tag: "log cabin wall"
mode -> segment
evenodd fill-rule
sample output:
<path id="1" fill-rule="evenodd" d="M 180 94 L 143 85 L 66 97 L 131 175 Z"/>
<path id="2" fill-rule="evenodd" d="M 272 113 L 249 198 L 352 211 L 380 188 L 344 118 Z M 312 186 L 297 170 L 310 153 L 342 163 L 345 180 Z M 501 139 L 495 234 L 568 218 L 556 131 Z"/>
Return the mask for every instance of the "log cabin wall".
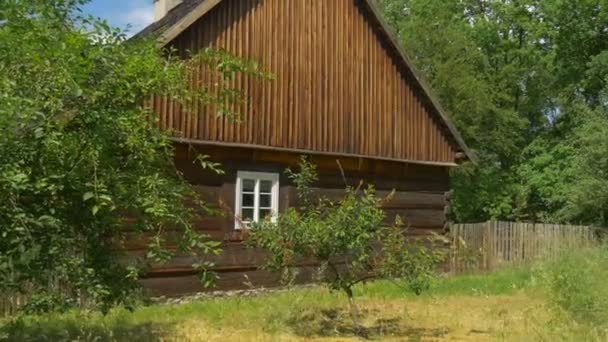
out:
<path id="1" fill-rule="evenodd" d="M 244 234 L 235 229 L 234 219 L 235 185 L 237 171 L 267 171 L 280 173 L 279 211 L 296 204 L 297 196 L 294 187 L 284 173 L 286 167 L 297 168 L 300 155 L 295 153 L 277 152 L 246 148 L 207 146 L 194 149 L 185 145 L 177 145 L 176 165 L 207 202 L 222 212 L 224 216 L 208 216 L 196 223 L 197 229 L 223 242 L 223 255 L 211 258 L 216 264 L 215 270 L 221 277 L 216 287 L 224 290 L 247 287 L 246 283 L 256 286 L 269 286 L 278 284 L 278 275 L 257 269 L 264 261 L 264 252 L 247 248 L 243 243 Z M 446 220 L 444 210 L 446 203 L 445 193 L 449 191 L 449 167 L 417 165 L 361 158 L 337 157 L 313 155 L 311 160 L 318 166 L 319 180 L 314 186 L 319 194 L 336 200 L 344 194 L 345 183 L 354 186 L 362 182 L 375 185 L 379 196 L 387 196 L 393 189 L 397 191 L 391 201 L 385 204 L 384 209 L 387 214 L 386 224 L 392 223 L 396 214 L 404 218 L 409 228 L 408 233 L 414 237 L 428 236 L 432 232 L 441 233 Z M 194 258 L 181 255 L 167 264 L 156 266 L 142 282 L 154 295 L 173 295 L 203 291 L 192 267 Z M 194 164 L 192 159 L 199 153 L 209 155 L 213 160 L 221 163 L 226 174 L 219 175 L 204 170 Z M 135 237 L 126 247 L 131 256 L 142 256 L 145 252 L 146 241 Z M 305 281 L 311 277 L 311 264 L 304 263 L 299 280 Z M 343 178 L 337 160 L 345 172 Z"/>
<path id="2" fill-rule="evenodd" d="M 250 101 L 234 110 L 242 115 L 244 123 L 235 124 L 224 118 L 217 117 L 215 108 L 194 104 L 192 112 L 185 112 L 180 105 L 162 97 L 153 98 L 152 104 L 160 119 L 160 126 L 178 137 L 192 140 L 220 142 L 366 156 L 406 161 L 421 161 L 453 164 L 459 149 L 434 109 L 413 80 L 394 51 L 390 50 L 361 0 L 224 0 L 168 44 L 185 56 L 187 50 L 195 52 L 206 47 L 223 48 L 239 56 L 256 60 L 276 76 L 274 80 L 262 81 L 240 76 L 233 81 Z M 201 65 L 193 74 L 190 86 L 213 83 L 215 77 Z"/>

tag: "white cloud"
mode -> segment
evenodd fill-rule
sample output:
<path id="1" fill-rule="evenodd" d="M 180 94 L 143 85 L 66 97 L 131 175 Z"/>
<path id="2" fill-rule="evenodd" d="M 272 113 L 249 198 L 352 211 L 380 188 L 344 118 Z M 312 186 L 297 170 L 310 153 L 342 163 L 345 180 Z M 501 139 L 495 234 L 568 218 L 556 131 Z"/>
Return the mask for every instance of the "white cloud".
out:
<path id="1" fill-rule="evenodd" d="M 154 16 L 153 7 L 144 5 L 144 6 L 134 8 L 125 13 L 119 15 L 120 22 L 125 26 L 127 25 L 131 25 L 130 33 L 136 33 L 154 21 Z"/>

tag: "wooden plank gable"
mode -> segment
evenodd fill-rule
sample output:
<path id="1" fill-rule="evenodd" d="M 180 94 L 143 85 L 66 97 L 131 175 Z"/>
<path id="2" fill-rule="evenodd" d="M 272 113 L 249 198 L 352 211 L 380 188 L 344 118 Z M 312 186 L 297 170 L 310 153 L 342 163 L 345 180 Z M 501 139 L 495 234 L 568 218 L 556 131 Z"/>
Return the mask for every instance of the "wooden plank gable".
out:
<path id="1" fill-rule="evenodd" d="M 173 132 L 181 140 L 315 153 L 345 155 L 412 162 L 453 165 L 459 152 L 466 151 L 466 146 L 424 84 L 413 70 L 372 6 L 365 0 L 205 0 L 163 32 L 160 39 L 181 51 L 202 49 L 208 46 L 225 49 L 239 56 L 256 60 L 275 75 L 275 80 L 262 81 L 240 76 L 234 80 L 234 85 L 243 91 L 249 102 L 235 109 L 245 121 L 239 125 L 217 116 L 215 108 L 196 105 L 187 113 L 178 105 L 167 99 L 158 98 L 153 101 L 154 109 L 159 113 L 161 127 Z M 201 67 L 192 76 L 192 84 L 212 82 L 214 77 Z"/>

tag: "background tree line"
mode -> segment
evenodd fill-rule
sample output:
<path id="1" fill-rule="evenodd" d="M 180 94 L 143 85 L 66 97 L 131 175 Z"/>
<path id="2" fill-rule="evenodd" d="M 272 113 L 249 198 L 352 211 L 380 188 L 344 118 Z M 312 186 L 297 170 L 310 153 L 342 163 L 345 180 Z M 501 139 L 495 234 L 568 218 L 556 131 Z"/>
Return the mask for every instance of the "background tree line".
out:
<path id="1" fill-rule="evenodd" d="M 480 160 L 477 165 L 466 165 L 453 174 L 454 199 L 453 216 L 457 221 L 480 221 L 490 219 L 504 219 L 608 225 L 608 0 L 432 0 L 378 0 L 387 18 L 417 66 L 427 78 Z"/>

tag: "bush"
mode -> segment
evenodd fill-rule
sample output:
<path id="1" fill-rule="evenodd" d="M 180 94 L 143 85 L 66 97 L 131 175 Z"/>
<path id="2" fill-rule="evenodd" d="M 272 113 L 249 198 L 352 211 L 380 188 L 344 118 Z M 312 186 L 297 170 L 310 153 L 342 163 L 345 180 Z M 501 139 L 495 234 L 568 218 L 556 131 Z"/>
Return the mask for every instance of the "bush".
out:
<path id="1" fill-rule="evenodd" d="M 219 114 L 233 117 L 232 105 L 244 99 L 230 85 L 229 80 L 238 73 L 259 75 L 256 64 L 243 61 L 223 51 L 205 50 L 184 61 L 172 51 L 161 51 L 151 39 L 126 42 L 126 36 L 103 21 L 80 15 L 85 0 L 29 0 L 25 1 L 0 1 L 0 293 L 44 293 L 50 296 L 37 298 L 27 310 L 48 311 L 55 305 L 57 295 L 85 299 L 93 306 L 106 310 L 113 305 L 127 305 L 138 284 L 135 280 L 144 269 L 139 265 L 166 261 L 176 251 L 201 259 L 209 253 L 219 253 L 219 243 L 197 232 L 191 222 L 208 207 L 174 167 L 173 145 L 168 135 L 157 127 L 148 108 L 142 105 L 154 94 L 164 95 L 184 104 L 196 102 L 217 106 Z M 142 263 L 123 263 L 117 249 L 124 242 L 142 236 L 148 237 L 148 251 Z M 199 90 L 186 87 L 198 59 L 219 78 L 212 86 L 204 83 Z M 197 161 L 204 167 L 215 168 L 199 155 Z M 179 250 L 167 250 L 166 245 L 178 246 Z M 180 234 L 164 234 L 176 230 Z"/>

